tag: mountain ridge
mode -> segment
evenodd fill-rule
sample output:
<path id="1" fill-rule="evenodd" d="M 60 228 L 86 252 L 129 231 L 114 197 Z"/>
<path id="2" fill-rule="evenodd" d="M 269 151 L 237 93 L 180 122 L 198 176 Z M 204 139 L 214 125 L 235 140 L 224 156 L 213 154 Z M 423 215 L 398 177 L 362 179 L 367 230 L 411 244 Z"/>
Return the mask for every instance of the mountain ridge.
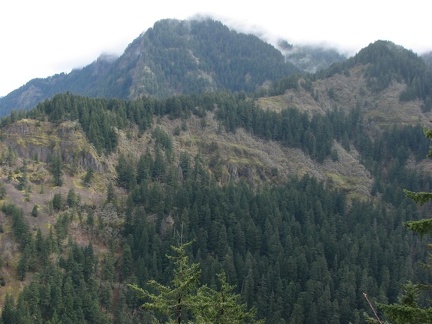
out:
<path id="1" fill-rule="evenodd" d="M 272 81 L 302 69 L 317 70 L 317 66 L 324 67 L 331 62 L 344 59 L 334 53 L 321 50 L 320 54 L 314 54 L 315 50 L 308 47 L 293 47 L 297 53 L 284 54 L 285 60 L 273 46 L 253 35 L 240 33 L 227 27 L 221 23 L 210 18 L 199 18 L 201 19 L 183 21 L 167 19 L 156 22 L 154 26 L 143 33 L 128 45 L 123 54 L 116 59 L 106 60 L 103 55 L 82 69 L 74 69 L 69 73 L 60 73 L 44 79 L 34 79 L 0 99 L 0 110 L 5 114 L 12 109 L 28 109 L 57 93 L 69 91 L 81 95 L 111 97 L 134 98 L 140 95 L 151 95 L 164 96 L 206 89 L 211 90 L 239 90 L 254 91 L 267 80 L 261 76 L 268 75 Z M 156 43 L 159 50 L 169 45 L 177 50 L 182 59 L 176 58 L 175 64 L 188 62 L 188 78 L 179 74 L 177 83 L 190 88 L 177 89 L 174 80 L 167 82 L 163 66 L 167 67 L 170 63 L 158 61 L 162 53 L 155 52 L 141 63 L 138 57 L 150 52 Z M 226 55 L 225 49 L 235 48 L 237 46 L 243 47 L 243 52 L 237 49 L 238 57 L 229 68 L 230 71 L 239 71 L 239 76 L 229 74 L 229 78 L 218 75 L 229 67 L 222 60 L 217 67 L 211 66 Z M 208 51 L 205 44 L 216 44 L 221 41 L 227 43 L 223 46 L 224 50 L 219 52 L 219 57 L 208 58 L 202 57 L 203 50 Z M 208 67 L 193 67 L 194 61 L 198 59 L 214 63 L 204 63 Z M 173 35 L 177 35 L 174 48 L 168 41 Z M 183 38 L 186 43 L 182 45 L 179 41 L 185 34 L 191 41 Z M 165 55 L 172 56 L 167 60 L 173 60 L 172 54 L 167 47 Z M 251 62 L 261 56 L 260 64 Z M 262 71 L 250 72 L 260 65 Z M 140 67 L 133 67 L 136 63 L 144 64 Z M 172 28 L 161 28 L 170 23 Z M 157 43 L 159 38 L 164 39 L 163 43 Z M 253 64 L 249 67 L 240 67 L 245 64 Z M 240 71 L 247 68 L 249 75 L 244 71 Z M 156 39 L 151 37 L 149 35 L 157 35 Z M 189 41 L 187 52 L 185 45 Z M 194 58 L 193 50 L 198 56 Z M 263 62 L 268 64 L 264 69 Z M 252 41 L 255 45 L 247 45 Z M 213 68 L 224 69 L 218 71 Z M 132 83 L 134 88 L 129 89 Z"/>
<path id="2" fill-rule="evenodd" d="M 187 93 L 193 91 L 224 89 L 250 91 L 263 84 L 268 77 L 275 79 L 296 71 L 296 67 L 284 62 L 282 55 L 272 46 L 260 40 L 255 36 L 238 33 L 229 29 L 221 23 L 212 20 L 182 21 L 167 19 L 155 23 L 154 27 L 143 33 L 131 43 L 117 60 L 109 62 L 100 58 L 82 69 L 60 74 L 44 79 L 35 79 L 0 100 L 1 110 L 22 108 L 27 109 L 56 93 L 69 91 L 83 95 L 113 97 L 132 98 L 142 95 L 168 96 L 177 93 Z M 227 67 L 231 72 L 230 78 L 220 76 L 222 69 L 226 71 Z M 218 55 L 219 65 L 213 66 L 216 61 L 206 55 Z M 218 45 L 235 51 L 232 54 L 217 48 Z M 220 43 L 213 49 L 214 53 L 209 52 L 208 45 Z M 261 71 L 253 72 L 252 66 L 261 67 Z M 256 61 L 259 56 L 263 60 L 259 66 Z M 169 81 L 166 73 L 175 78 Z M 198 59 L 202 61 L 201 66 L 197 65 Z M 227 54 L 233 62 L 229 63 Z M 269 64 L 264 69 L 263 63 Z M 185 89 L 177 88 L 181 85 Z"/>

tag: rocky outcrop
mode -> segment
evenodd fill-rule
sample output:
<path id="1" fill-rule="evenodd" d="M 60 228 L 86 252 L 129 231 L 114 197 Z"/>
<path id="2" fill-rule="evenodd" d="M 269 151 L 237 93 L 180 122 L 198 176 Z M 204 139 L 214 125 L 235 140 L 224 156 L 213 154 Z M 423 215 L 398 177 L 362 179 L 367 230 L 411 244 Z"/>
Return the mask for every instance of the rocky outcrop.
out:
<path id="1" fill-rule="evenodd" d="M 91 168 L 95 171 L 100 172 L 106 171 L 105 164 L 101 163 L 97 153 L 93 146 L 88 143 L 85 136 L 76 122 L 65 122 L 56 126 L 51 123 L 32 120 L 23 119 L 4 128 L 1 133 L 2 142 L 6 147 L 10 146 L 11 148 L 19 157 L 38 160 L 44 162 L 49 162 L 50 158 L 55 155 L 60 155 L 63 161 L 70 164 L 74 163 L 79 166 L 85 169 Z"/>

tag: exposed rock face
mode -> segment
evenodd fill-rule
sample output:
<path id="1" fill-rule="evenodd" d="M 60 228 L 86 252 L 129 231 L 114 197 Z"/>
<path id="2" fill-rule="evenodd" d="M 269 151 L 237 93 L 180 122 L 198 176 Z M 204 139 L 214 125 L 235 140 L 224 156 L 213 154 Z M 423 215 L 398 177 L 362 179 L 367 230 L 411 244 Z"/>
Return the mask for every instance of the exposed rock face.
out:
<path id="1" fill-rule="evenodd" d="M 253 183 L 254 178 L 253 177 L 253 173 L 249 166 L 243 166 L 239 171 L 238 173 L 240 177 L 244 177 L 245 178 L 251 183 Z"/>
<path id="2" fill-rule="evenodd" d="M 238 179 L 239 178 L 237 165 L 233 164 L 230 164 L 228 167 L 228 173 L 230 177 L 230 179 L 234 179 L 236 182 Z"/>
<path id="3" fill-rule="evenodd" d="M 30 159 L 36 159 L 43 162 L 49 162 L 50 156 L 59 155 L 65 163 L 75 163 L 85 169 L 91 168 L 98 172 L 106 171 L 104 165 L 99 161 L 98 156 L 95 150 L 87 141 L 85 136 L 82 132 L 77 124 L 73 122 L 66 122 L 56 126 L 48 122 L 40 122 L 33 120 L 29 120 L 23 119 L 4 128 L 1 134 L 3 144 L 12 148 L 19 157 Z"/>

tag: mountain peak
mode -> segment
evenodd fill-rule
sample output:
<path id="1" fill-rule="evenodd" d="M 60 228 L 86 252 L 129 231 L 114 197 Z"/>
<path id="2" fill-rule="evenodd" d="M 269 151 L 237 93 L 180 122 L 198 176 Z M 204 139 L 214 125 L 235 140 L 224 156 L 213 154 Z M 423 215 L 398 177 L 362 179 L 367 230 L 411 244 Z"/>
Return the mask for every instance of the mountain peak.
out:
<path id="1" fill-rule="evenodd" d="M 56 79 L 55 87 L 51 87 L 43 80 L 32 80 L 32 89 L 30 93 L 28 84 L 15 91 L 15 93 L 0 100 L 0 110 L 5 114 L 13 109 L 29 109 L 41 101 L 58 93 L 67 91 L 86 96 L 118 97 L 131 99 L 143 96 L 152 96 L 161 98 L 180 94 L 197 93 L 205 91 L 227 90 L 234 91 L 253 91 L 270 81 L 275 81 L 299 70 L 289 62 L 285 62 L 283 54 L 271 45 L 252 35 L 248 35 L 231 30 L 220 22 L 207 18 L 194 20 L 162 19 L 133 41 L 119 58 L 104 53 L 92 64 Z"/>

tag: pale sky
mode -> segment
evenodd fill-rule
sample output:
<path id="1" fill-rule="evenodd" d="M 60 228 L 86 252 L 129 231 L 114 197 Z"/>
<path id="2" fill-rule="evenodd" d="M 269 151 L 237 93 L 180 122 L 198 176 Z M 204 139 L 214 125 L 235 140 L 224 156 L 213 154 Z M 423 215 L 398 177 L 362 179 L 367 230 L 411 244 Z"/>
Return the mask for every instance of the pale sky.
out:
<path id="1" fill-rule="evenodd" d="M 230 27 L 241 31 L 264 34 L 269 41 L 282 37 L 293 44 L 323 44 L 335 47 L 348 54 L 354 54 L 371 43 L 379 39 L 388 40 L 419 53 L 432 50 L 431 20 L 430 11 L 432 4 L 429 0 L 413 0 L 409 1 L 367 0 L 360 1 L 340 0 L 289 0 L 281 1 L 271 0 L 259 1 L 229 0 L 208 1 L 188 0 L 178 1 L 158 0 L 152 1 L 123 0 L 119 1 L 105 0 L 1 0 L 0 9 L 0 96 L 4 96 L 34 78 L 43 78 L 62 72 L 68 73 L 74 68 L 85 66 L 95 60 L 101 53 L 121 54 L 128 44 L 153 25 L 158 20 L 168 18 L 187 19 L 198 14 L 209 15 Z"/>

